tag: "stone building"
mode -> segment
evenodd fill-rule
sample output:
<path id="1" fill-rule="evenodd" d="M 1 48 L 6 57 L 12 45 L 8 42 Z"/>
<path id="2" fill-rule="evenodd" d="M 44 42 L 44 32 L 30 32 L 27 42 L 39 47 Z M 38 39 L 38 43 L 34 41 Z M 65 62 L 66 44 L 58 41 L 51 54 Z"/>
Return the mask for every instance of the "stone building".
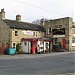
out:
<path id="1" fill-rule="evenodd" d="M 70 51 L 75 50 L 75 23 L 74 23 L 72 18 L 71 17 L 67 17 L 51 20 L 46 20 L 42 19 L 41 21 L 41 25 L 34 24 L 21 21 L 21 15 L 16 15 L 16 20 L 5 19 L 5 13 L 4 9 L 1 9 L 0 16 L 0 50 L 4 50 L 8 48 L 9 47 L 11 47 L 16 48 L 16 44 L 19 43 L 21 44 L 21 39 L 24 38 L 40 38 L 47 37 L 51 39 L 52 39 L 52 43 L 53 49 L 57 50 L 64 49 L 68 51 Z"/>
<path id="2" fill-rule="evenodd" d="M 8 46 L 13 47 L 15 48 L 17 43 L 21 43 L 21 39 L 24 38 L 40 38 L 44 36 L 44 27 L 39 25 L 36 25 L 34 24 L 21 21 L 21 15 L 17 15 L 16 18 L 16 20 L 5 19 L 5 13 L 4 9 L 1 9 L 0 16 L 0 49 L 1 49 L 5 50 Z"/>
<path id="3" fill-rule="evenodd" d="M 45 27 L 46 30 L 45 37 L 48 37 L 53 39 L 53 49 L 57 49 L 56 48 L 60 49 L 64 49 L 69 51 L 74 50 L 75 50 L 75 32 L 73 35 L 73 28 L 75 31 L 75 28 L 73 26 L 74 23 L 72 18 L 70 17 L 63 17 L 65 18 L 61 18 L 52 20 L 46 20 L 42 19 L 41 21 L 41 25 Z"/>

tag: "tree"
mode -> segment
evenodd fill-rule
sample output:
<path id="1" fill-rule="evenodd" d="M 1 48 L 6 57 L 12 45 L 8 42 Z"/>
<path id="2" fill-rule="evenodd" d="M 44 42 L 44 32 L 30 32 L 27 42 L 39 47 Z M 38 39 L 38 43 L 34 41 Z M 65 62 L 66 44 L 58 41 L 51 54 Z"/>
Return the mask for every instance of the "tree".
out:
<path id="1" fill-rule="evenodd" d="M 40 25 L 42 23 L 40 22 L 46 21 L 49 19 L 43 18 L 42 19 L 38 19 L 32 22 L 34 24 Z"/>
<path id="2" fill-rule="evenodd" d="M 32 22 L 34 24 L 40 25 L 40 20 L 38 19 Z"/>

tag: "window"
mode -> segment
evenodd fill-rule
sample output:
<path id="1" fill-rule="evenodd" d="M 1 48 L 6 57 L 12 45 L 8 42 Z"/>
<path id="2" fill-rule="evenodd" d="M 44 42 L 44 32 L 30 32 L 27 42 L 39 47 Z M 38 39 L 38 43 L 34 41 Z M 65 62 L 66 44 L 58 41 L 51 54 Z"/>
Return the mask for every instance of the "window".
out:
<path id="1" fill-rule="evenodd" d="M 58 44 L 58 38 L 54 38 L 53 40 L 53 44 Z"/>
<path id="2" fill-rule="evenodd" d="M 72 43 L 75 43 L 75 38 L 72 38 Z"/>
<path id="3" fill-rule="evenodd" d="M 75 27 L 73 30 L 72 28 L 72 33 L 75 34 Z"/>
<path id="4" fill-rule="evenodd" d="M 37 32 L 33 32 L 33 36 L 37 37 Z"/>
<path id="5" fill-rule="evenodd" d="M 36 33 L 36 38 L 37 36 L 37 31 Z"/>
<path id="6" fill-rule="evenodd" d="M 47 43 L 45 43 L 46 49 L 48 49 L 49 44 Z"/>
<path id="7" fill-rule="evenodd" d="M 75 46 L 75 38 L 72 38 L 72 46 Z"/>
<path id="8" fill-rule="evenodd" d="M 33 36 L 35 36 L 35 32 L 33 32 Z"/>
<path id="9" fill-rule="evenodd" d="M 13 43 L 13 48 L 16 48 L 16 43 Z"/>
<path id="10" fill-rule="evenodd" d="M 15 31 L 15 36 L 18 36 L 18 31 Z"/>
<path id="11" fill-rule="evenodd" d="M 48 34 L 51 34 L 51 28 L 48 28 Z"/>

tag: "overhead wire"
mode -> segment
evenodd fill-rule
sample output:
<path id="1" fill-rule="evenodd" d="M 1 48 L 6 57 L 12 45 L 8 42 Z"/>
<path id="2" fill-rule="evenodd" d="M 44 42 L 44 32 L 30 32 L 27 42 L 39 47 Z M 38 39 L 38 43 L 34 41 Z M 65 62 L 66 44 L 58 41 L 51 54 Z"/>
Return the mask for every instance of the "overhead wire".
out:
<path id="1" fill-rule="evenodd" d="M 35 5 L 29 4 L 28 3 L 17 0 L 12 0 L 17 2 L 23 4 L 34 7 L 35 8 L 37 8 L 45 11 L 53 14 L 53 13 L 59 15 L 64 16 L 64 15 L 58 12 L 46 9 Z M 31 2 L 32 2 L 32 1 L 31 0 Z"/>

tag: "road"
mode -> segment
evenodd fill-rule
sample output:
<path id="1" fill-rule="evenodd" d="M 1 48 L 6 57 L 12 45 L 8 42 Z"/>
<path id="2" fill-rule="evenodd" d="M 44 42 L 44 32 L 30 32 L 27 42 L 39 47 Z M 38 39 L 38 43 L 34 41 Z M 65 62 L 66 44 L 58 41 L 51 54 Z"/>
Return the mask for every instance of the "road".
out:
<path id="1" fill-rule="evenodd" d="M 70 74 L 69 75 L 72 75 L 71 73 L 74 73 L 75 71 L 75 52 L 64 52 L 62 53 L 57 53 L 45 54 L 41 54 L 29 55 L 27 54 L 11 56 L 0 57 L 0 75 L 60 75 L 64 74 L 68 75 L 68 74 L 69 72 Z"/>

